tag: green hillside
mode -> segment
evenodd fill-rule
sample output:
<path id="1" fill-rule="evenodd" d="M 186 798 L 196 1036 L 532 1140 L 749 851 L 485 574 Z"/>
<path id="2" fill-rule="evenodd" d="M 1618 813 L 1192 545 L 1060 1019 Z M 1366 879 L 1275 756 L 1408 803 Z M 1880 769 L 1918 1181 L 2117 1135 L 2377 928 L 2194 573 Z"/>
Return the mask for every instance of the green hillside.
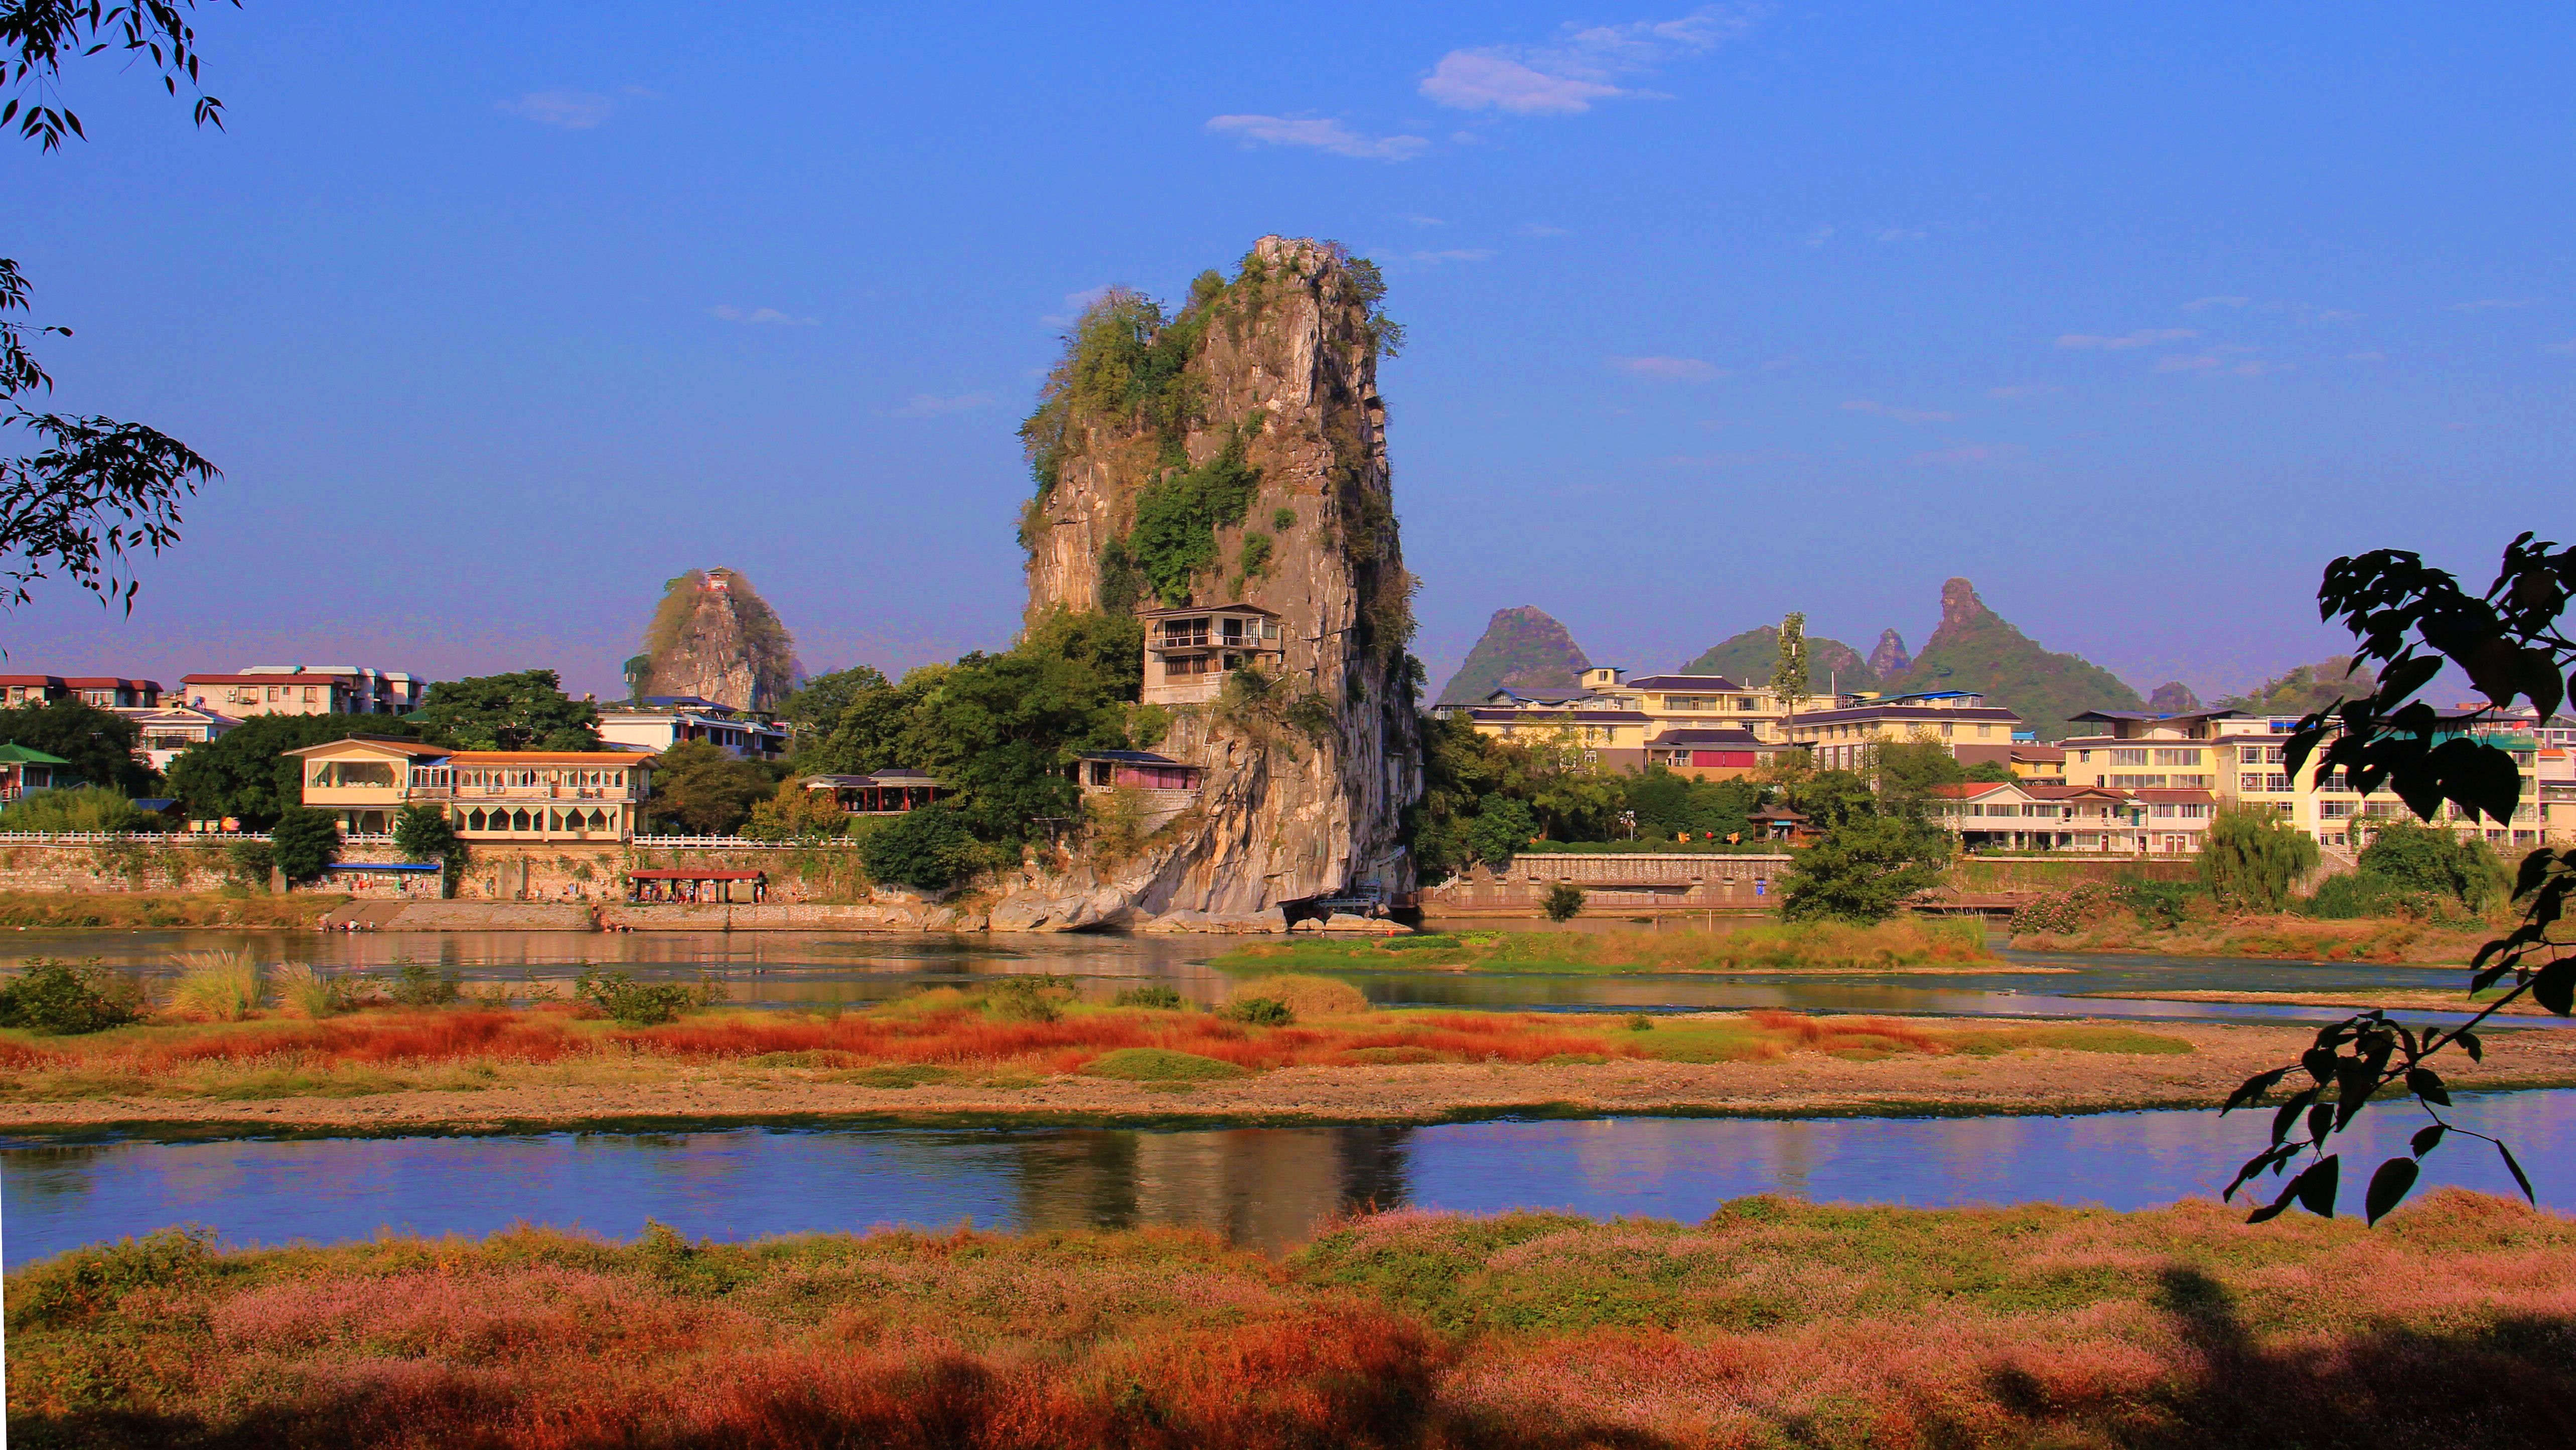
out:
<path id="1" fill-rule="evenodd" d="M 1778 627 L 1766 624 L 1724 640 L 1682 667 L 1681 673 L 1723 675 L 1738 682 L 1757 686 L 1768 682 L 1778 658 Z M 1858 652 L 1842 642 L 1811 634 L 1806 637 L 1812 691 L 1820 695 L 1835 687 L 1843 691 L 1878 689 L 1881 680 Z"/>
<path id="2" fill-rule="evenodd" d="M 1579 687 L 1581 672 L 1590 664 L 1586 655 L 1562 624 L 1532 605 L 1496 611 L 1474 648 L 1438 695 L 1437 705 L 1469 705 L 1504 687 L 1530 692 L 1570 692 Z"/>
<path id="3" fill-rule="evenodd" d="M 1969 580 L 1954 577 L 1943 585 L 1941 625 L 1901 679 L 1890 684 L 1901 692 L 1957 689 L 1983 692 L 1991 704 L 2014 710 L 2042 740 L 2058 739 L 2069 733 L 2068 717 L 2089 709 L 2143 710 L 2140 694 L 2111 673 L 2075 655 L 2047 651 L 1982 604 Z"/>

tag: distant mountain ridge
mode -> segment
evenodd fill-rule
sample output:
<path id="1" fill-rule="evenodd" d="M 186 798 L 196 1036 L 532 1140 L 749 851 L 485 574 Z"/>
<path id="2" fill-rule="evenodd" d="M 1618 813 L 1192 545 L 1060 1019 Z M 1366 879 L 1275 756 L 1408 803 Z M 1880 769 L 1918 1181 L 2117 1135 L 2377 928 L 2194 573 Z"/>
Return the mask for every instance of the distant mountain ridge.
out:
<path id="1" fill-rule="evenodd" d="M 1942 588 L 1942 622 L 1905 675 L 1889 684 L 1893 692 L 1968 690 L 1985 694 L 1989 704 L 2011 709 L 2043 740 L 2061 738 L 2069 732 L 2072 715 L 2095 709 L 2143 710 L 2145 703 L 2136 690 L 2105 670 L 2076 655 L 2047 651 L 1985 605 L 1968 579 L 1952 577 Z"/>
<path id="2" fill-rule="evenodd" d="M 1680 668 L 1683 674 L 1718 674 L 1742 684 L 1760 686 L 1768 683 L 1778 662 L 1778 627 L 1765 624 L 1723 640 Z M 1837 640 L 1810 634 L 1806 638 L 1811 689 L 1819 695 L 1837 688 L 1844 691 L 1878 689 L 1882 678 L 1855 649 Z"/>
<path id="3" fill-rule="evenodd" d="M 1579 688 L 1582 672 L 1589 667 L 1588 657 L 1561 623 L 1533 605 L 1496 610 L 1483 634 L 1437 697 L 1438 706 L 1472 705 L 1504 687 L 1534 693 L 1571 693 Z"/>

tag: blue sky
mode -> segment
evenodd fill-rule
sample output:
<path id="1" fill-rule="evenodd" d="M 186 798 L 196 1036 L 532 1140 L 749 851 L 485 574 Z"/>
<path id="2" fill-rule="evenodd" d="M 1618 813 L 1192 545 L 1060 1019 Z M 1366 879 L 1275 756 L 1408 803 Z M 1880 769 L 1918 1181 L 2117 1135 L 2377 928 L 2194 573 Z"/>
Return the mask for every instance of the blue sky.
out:
<path id="1" fill-rule="evenodd" d="M 32 277 L 60 408 L 152 421 L 225 467 L 126 621 L 59 587 L 3 624 L 11 669 L 176 675 L 259 662 L 351 662 L 446 676 L 544 665 L 607 695 L 665 579 L 693 566 L 739 568 L 781 609 L 809 667 L 906 666 L 1008 641 L 1023 598 L 1012 521 L 1029 485 L 1012 432 L 1083 293 L 1118 282 L 1169 297 L 1267 232 L 1338 238 L 1383 262 L 1411 346 L 1385 369 L 1397 495 L 1435 685 L 1498 607 L 1533 603 L 1564 619 L 1597 660 L 1660 668 L 1790 608 L 1864 650 L 1890 624 L 1920 646 L 1951 574 L 2051 648 L 2078 650 L 2136 683 L 2231 687 L 2335 647 L 2309 601 L 2336 553 L 2403 545 L 2483 581 L 2518 529 L 2566 534 L 2576 291 L 2569 286 L 2572 12 L 2526 7 L 1353 4 L 1079 7 L 286 4 L 203 13 L 206 87 L 227 102 L 229 130 L 200 132 L 143 77 L 90 61 L 64 87 L 93 138 L 52 155 L 0 146 L 0 247 Z"/>

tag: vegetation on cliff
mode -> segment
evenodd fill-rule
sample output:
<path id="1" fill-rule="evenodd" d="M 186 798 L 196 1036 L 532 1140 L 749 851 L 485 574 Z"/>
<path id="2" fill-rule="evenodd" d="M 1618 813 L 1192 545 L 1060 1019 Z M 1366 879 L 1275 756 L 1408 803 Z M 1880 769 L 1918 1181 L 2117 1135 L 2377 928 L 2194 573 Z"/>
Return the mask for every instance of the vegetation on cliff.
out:
<path id="1" fill-rule="evenodd" d="M 1565 626 L 1533 605 L 1496 610 L 1482 635 L 1439 694 L 1437 704 L 1451 706 L 1477 704 L 1498 689 L 1508 688 L 1534 694 L 1572 693 L 1579 688 L 1581 674 L 1591 662 Z"/>
<path id="2" fill-rule="evenodd" d="M 2374 670 L 2348 655 L 2336 655 L 2311 664 L 2297 666 L 2276 677 L 2266 679 L 2243 693 L 2219 698 L 2217 706 L 2256 714 L 2282 716 L 2302 715 L 2332 709 L 2347 700 L 2368 698 L 2378 685 Z"/>

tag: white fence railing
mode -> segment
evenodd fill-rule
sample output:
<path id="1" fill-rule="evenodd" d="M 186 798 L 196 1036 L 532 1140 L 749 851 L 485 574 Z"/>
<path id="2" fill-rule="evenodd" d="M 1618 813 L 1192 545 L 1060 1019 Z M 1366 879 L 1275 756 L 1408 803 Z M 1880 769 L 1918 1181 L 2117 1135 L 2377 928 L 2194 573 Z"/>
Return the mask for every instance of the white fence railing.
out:
<path id="1" fill-rule="evenodd" d="M 635 836 L 629 844 L 638 849 L 682 848 L 753 849 L 793 849 L 818 846 L 827 847 L 854 847 L 857 843 L 844 837 L 814 841 L 768 841 L 736 836 L 665 836 Z"/>
<path id="2" fill-rule="evenodd" d="M 184 845 L 193 844 L 213 845 L 242 840 L 267 841 L 269 836 L 257 833 L 114 832 L 0 832 L 0 844 L 103 844 L 126 841 Z"/>

